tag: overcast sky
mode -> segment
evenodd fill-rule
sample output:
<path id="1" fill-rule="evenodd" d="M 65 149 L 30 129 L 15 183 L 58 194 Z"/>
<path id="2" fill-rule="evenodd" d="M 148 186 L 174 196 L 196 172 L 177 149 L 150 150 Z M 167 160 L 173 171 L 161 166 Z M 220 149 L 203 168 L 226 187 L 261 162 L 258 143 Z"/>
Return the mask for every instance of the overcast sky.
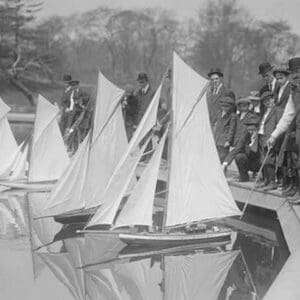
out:
<path id="1" fill-rule="evenodd" d="M 61 15 L 67 15 L 92 9 L 102 5 L 105 5 L 109 7 L 134 8 L 159 7 L 172 10 L 180 17 L 190 17 L 194 16 L 197 9 L 207 0 L 44 0 L 44 4 L 43 11 L 39 14 L 43 17 L 56 14 Z M 291 0 L 287 1 L 283 0 L 237 0 L 240 4 L 249 10 L 251 14 L 262 20 L 287 20 L 292 27 L 293 31 L 300 34 L 300 18 L 299 14 L 300 10 L 300 0 Z"/>

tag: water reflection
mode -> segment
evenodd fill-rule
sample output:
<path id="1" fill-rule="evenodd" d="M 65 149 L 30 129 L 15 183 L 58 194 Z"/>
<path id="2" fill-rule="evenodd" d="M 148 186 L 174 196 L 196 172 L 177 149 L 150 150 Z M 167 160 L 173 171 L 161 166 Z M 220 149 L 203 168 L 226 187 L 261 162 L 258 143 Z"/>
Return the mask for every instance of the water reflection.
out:
<path id="1" fill-rule="evenodd" d="M 1 224 L 0 257 L 0 289 L 3 299 L 83 299 L 87 300 L 106 299 L 235 299 L 255 299 L 255 294 L 262 297 L 287 258 L 288 252 L 277 229 L 272 227 L 262 230 L 250 230 L 251 226 L 258 229 L 260 224 L 248 225 L 233 237 L 231 244 L 203 249 L 192 246 L 164 250 L 134 249 L 128 247 L 118 239 L 110 236 L 102 237 L 95 235 L 76 235 L 76 225 L 62 227 L 51 218 L 38 219 L 47 193 L 37 193 L 31 194 L 7 192 L 0 194 L 0 220 Z"/>

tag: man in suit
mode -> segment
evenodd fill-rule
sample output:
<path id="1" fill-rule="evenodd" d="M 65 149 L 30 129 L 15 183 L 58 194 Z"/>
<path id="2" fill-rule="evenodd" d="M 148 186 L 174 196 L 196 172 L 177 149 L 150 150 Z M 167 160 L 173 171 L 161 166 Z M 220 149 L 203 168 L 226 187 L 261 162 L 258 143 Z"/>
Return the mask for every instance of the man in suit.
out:
<path id="1" fill-rule="evenodd" d="M 275 93 L 279 87 L 279 86 L 274 76 L 273 75 L 273 69 L 274 67 L 268 62 L 264 62 L 259 65 L 259 70 L 258 74 L 262 76 L 263 80 L 265 81 L 265 85 L 260 89 L 260 91 L 259 95 L 261 96 L 264 92 L 269 91 Z"/>
<path id="2" fill-rule="evenodd" d="M 138 74 L 137 80 L 139 87 L 139 88 L 134 94 L 134 96 L 137 100 L 138 110 L 136 119 L 137 125 L 139 124 L 153 97 L 154 93 L 154 92 L 151 87 L 149 81 L 148 76 L 147 74 L 142 72 Z"/>
<path id="3" fill-rule="evenodd" d="M 250 110 L 251 101 L 250 101 L 248 97 L 240 97 L 236 102 L 237 110 L 238 114 L 237 123 L 236 129 L 234 137 L 233 146 L 235 146 L 246 128 L 245 122 L 250 118 L 252 119 L 255 114 Z"/>
<path id="4" fill-rule="evenodd" d="M 214 132 L 214 137 L 221 164 L 223 162 L 229 151 L 229 150 L 233 143 L 237 122 L 237 116 L 234 111 L 235 111 L 235 104 L 234 100 L 230 97 L 224 97 L 220 100 L 221 104 L 221 110 L 218 114 L 217 120 Z"/>
<path id="5" fill-rule="evenodd" d="M 228 167 L 235 159 L 239 172 L 239 181 L 244 182 L 249 181 L 249 171 L 256 173 L 260 167 L 260 156 L 258 146 L 258 127 L 260 120 L 256 115 L 253 114 L 244 120 L 244 126 L 238 138 L 236 145 L 234 146 L 226 157 L 222 165 L 224 172 L 226 173 Z"/>
<path id="6" fill-rule="evenodd" d="M 208 74 L 208 76 L 210 80 L 210 85 L 206 94 L 208 106 L 210 121 L 212 129 L 214 129 L 221 107 L 220 99 L 227 96 L 233 98 L 231 99 L 235 100 L 235 96 L 233 92 L 225 87 L 224 83 L 223 82 L 223 78 L 224 76 L 222 72 L 219 68 L 212 68 Z"/>
<path id="7" fill-rule="evenodd" d="M 296 126 L 296 133 L 295 131 L 296 138 L 296 142 L 298 149 L 298 160 L 296 165 L 298 176 L 298 189 L 299 189 L 300 173 L 300 155 L 299 157 L 300 149 L 300 57 L 294 57 L 288 61 L 288 66 L 291 73 L 291 83 L 292 81 L 291 89 L 291 93 L 287 103 L 281 119 L 276 128 L 272 133 L 268 141 L 268 145 L 271 147 L 273 146 L 280 135 L 284 133 L 289 129 L 294 119 L 295 120 Z M 289 199 L 292 204 L 300 204 L 300 189 L 293 199 Z"/>
<path id="8" fill-rule="evenodd" d="M 279 121 L 281 117 L 281 112 L 279 108 L 275 104 L 275 97 L 274 93 L 268 91 L 264 92 L 261 98 L 264 108 L 264 113 L 260 122 L 258 133 L 259 135 L 259 144 L 261 156 L 261 161 L 263 161 L 268 152 L 268 146 L 267 142 Z M 266 191 L 276 189 L 277 185 L 275 181 L 275 173 L 276 157 L 277 149 L 273 147 L 269 152 L 268 157 L 265 162 L 263 170 L 264 178 L 264 182 L 260 186 Z"/>

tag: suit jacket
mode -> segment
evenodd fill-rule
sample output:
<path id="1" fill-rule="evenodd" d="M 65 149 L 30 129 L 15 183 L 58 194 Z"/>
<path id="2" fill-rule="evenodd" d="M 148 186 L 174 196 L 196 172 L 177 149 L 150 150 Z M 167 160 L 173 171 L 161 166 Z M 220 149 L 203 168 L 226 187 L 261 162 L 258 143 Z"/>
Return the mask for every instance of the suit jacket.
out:
<path id="1" fill-rule="evenodd" d="M 290 95 L 291 89 L 291 83 L 289 82 L 283 91 L 283 92 L 280 98 L 279 99 L 279 94 L 280 86 L 276 92 L 276 106 L 282 109 L 282 114 L 287 102 Z"/>
<path id="2" fill-rule="evenodd" d="M 234 112 L 230 112 L 226 113 L 222 118 L 221 112 L 220 111 L 217 117 L 217 120 L 214 132 L 215 142 L 217 146 L 223 146 L 227 141 L 231 145 L 232 145 L 234 138 L 237 122 L 237 116 Z"/>
<path id="3" fill-rule="evenodd" d="M 233 149 L 229 152 L 224 161 L 228 163 L 229 166 L 231 163 L 235 158 L 237 154 L 241 153 L 245 153 L 247 148 L 251 142 L 251 137 L 249 133 L 245 127 L 242 129 L 236 144 Z"/>
<path id="4" fill-rule="evenodd" d="M 154 93 L 150 85 L 146 93 L 143 93 L 141 89 L 134 93 L 135 98 L 136 96 L 138 107 L 137 117 L 136 120 L 137 123 L 138 125 L 148 107 L 153 97 Z"/>
<path id="5" fill-rule="evenodd" d="M 246 125 L 243 123 L 250 118 L 250 119 L 254 117 L 255 117 L 255 113 L 251 111 L 248 111 L 244 117 L 242 118 L 244 119 L 240 119 L 240 115 L 238 115 L 237 119 L 237 123 L 235 132 L 234 136 L 233 145 L 231 146 L 236 146 L 240 138 L 244 133 L 244 130 L 246 130 Z"/>
<path id="6" fill-rule="evenodd" d="M 275 95 L 280 87 L 280 84 L 276 81 L 275 85 L 274 90 L 270 90 L 269 86 L 268 84 L 264 84 L 261 88 L 259 92 L 260 97 L 264 92 L 269 91 L 273 92 Z"/>
<path id="7" fill-rule="evenodd" d="M 213 92 L 210 88 L 206 94 L 209 113 L 210 122 L 212 127 L 213 129 L 215 125 L 220 111 L 221 111 L 220 100 L 223 97 L 227 96 L 231 97 L 235 100 L 235 96 L 233 92 L 225 87 L 224 84 L 223 84 L 217 93 L 218 94 L 213 95 L 212 92 Z"/>
<path id="8" fill-rule="evenodd" d="M 275 129 L 282 115 L 282 112 L 280 108 L 276 106 L 274 106 L 271 110 L 266 119 L 264 125 L 264 132 L 261 136 L 262 140 L 262 145 L 265 147 L 267 145 L 267 141 L 270 137 L 272 133 Z"/>

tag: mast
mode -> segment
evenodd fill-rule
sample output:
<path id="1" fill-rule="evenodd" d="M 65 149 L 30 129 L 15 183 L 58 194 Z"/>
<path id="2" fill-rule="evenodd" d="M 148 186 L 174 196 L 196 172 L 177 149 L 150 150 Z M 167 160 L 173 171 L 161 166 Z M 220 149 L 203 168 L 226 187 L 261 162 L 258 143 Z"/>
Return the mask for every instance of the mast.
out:
<path id="1" fill-rule="evenodd" d="M 162 231 L 163 232 L 165 232 L 168 205 L 169 195 L 170 180 L 171 168 L 171 163 L 172 159 L 171 157 L 172 151 L 173 131 L 174 116 L 173 105 L 173 94 L 172 89 L 174 85 L 173 79 L 173 72 L 171 71 L 170 85 L 170 94 L 168 98 L 169 98 L 170 104 L 169 113 L 170 111 L 170 122 L 168 135 L 167 139 L 168 143 L 168 150 L 167 154 L 168 166 L 168 174 L 166 190 L 166 195 L 163 210 Z M 168 74 L 168 69 L 167 72 Z"/>

